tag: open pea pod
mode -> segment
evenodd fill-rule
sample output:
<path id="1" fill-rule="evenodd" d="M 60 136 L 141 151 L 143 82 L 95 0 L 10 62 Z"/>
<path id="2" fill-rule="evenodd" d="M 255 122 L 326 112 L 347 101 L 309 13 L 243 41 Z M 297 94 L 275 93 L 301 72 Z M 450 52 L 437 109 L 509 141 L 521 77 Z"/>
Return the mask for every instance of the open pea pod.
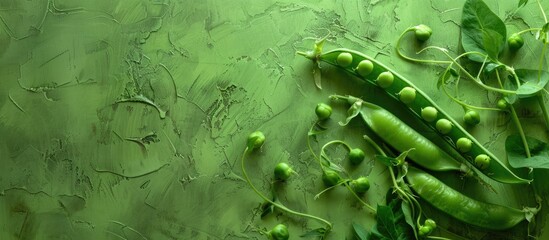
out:
<path id="1" fill-rule="evenodd" d="M 381 87 L 389 96 L 402 104 L 406 105 L 412 114 L 424 121 L 421 121 L 434 131 L 435 131 L 449 144 L 481 172 L 490 178 L 503 183 L 510 183 L 514 184 L 529 183 L 533 180 L 521 178 L 512 171 L 500 160 L 483 146 L 423 92 L 402 76 L 376 60 L 359 52 L 353 50 L 341 48 L 322 53 L 321 49 L 322 42 L 317 42 L 313 51 L 307 53 L 299 52 L 297 53 L 313 60 L 315 64 L 321 61 L 338 67 L 366 82 L 374 87 Z M 465 147 L 458 146 L 458 140 L 469 143 Z"/>

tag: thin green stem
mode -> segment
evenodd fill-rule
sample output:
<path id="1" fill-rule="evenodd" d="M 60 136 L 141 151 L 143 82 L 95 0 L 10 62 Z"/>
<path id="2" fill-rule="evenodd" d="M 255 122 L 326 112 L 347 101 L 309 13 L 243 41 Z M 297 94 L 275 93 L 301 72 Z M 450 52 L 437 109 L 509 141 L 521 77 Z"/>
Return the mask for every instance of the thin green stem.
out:
<path id="1" fill-rule="evenodd" d="M 548 44 L 544 43 L 542 49 L 542 51 L 540 57 L 538 72 L 538 84 L 541 80 L 541 77 L 542 73 L 543 65 L 545 54 L 547 47 Z"/>
<path id="2" fill-rule="evenodd" d="M 319 161 L 317 156 L 312 148 L 310 141 L 311 136 L 314 136 L 310 134 L 313 133 L 313 129 L 319 122 L 320 121 L 316 121 L 311 127 L 307 135 L 307 145 L 309 149 L 309 150 L 313 156 L 315 160 Z"/>
<path id="3" fill-rule="evenodd" d="M 541 93 L 537 95 L 538 103 L 539 104 L 543 114 L 544 120 L 546 124 L 546 128 L 549 130 L 549 112 L 547 110 L 543 96 Z"/>
<path id="4" fill-rule="evenodd" d="M 432 239 L 443 240 L 452 240 L 449 238 L 434 236 L 427 236 L 428 239 Z"/>
<path id="5" fill-rule="evenodd" d="M 403 58 L 409 61 L 423 63 L 443 64 L 451 63 L 449 61 L 435 60 L 427 60 L 414 58 L 407 56 L 404 54 L 402 52 L 400 47 L 401 41 L 405 34 L 409 32 L 414 31 L 414 29 L 415 28 L 411 27 L 402 32 L 397 41 L 396 46 L 396 50 L 398 55 Z M 419 54 L 421 51 L 417 53 Z"/>
<path id="6" fill-rule="evenodd" d="M 328 227 L 326 231 L 328 231 L 327 232 L 331 230 L 333 225 L 328 221 L 319 217 L 295 211 L 294 211 L 279 203 L 277 203 L 268 198 L 259 191 L 252 183 L 246 172 L 245 167 L 245 157 L 248 152 L 249 152 L 249 148 L 247 146 L 242 155 L 241 160 L 241 164 L 242 172 L 246 181 L 256 194 L 261 197 L 264 201 L 268 202 L 277 208 L 287 212 L 291 214 L 308 218 L 314 219 L 323 223 L 327 225 Z"/>
<path id="7" fill-rule="evenodd" d="M 522 141 L 528 159 L 532 156 L 531 155 L 528 144 L 527 145 L 526 137 L 519 119 L 514 107 L 513 104 L 509 104 L 509 108 L 511 111 L 511 115 L 514 122 L 516 126 Z M 497 80 L 501 88 L 502 87 L 503 89 L 503 85 L 499 74 L 499 70 L 497 69 L 495 70 L 496 74 Z"/>
<path id="8" fill-rule="evenodd" d="M 347 181 L 349 180 L 344 180 L 344 181 L 339 182 L 336 184 L 332 186 L 326 188 L 314 196 L 314 198 L 315 200 L 319 198 L 320 198 L 321 195 L 330 190 L 341 185 L 345 184 L 346 181 Z"/>
<path id="9" fill-rule="evenodd" d="M 508 90 L 497 88 L 492 87 L 484 84 L 478 79 L 473 76 L 462 66 L 457 62 L 457 59 L 470 54 L 475 54 L 485 56 L 484 54 L 477 52 L 467 52 L 460 55 L 454 59 L 449 55 L 447 50 L 443 48 L 437 47 L 432 46 L 431 48 L 437 49 L 444 53 L 449 59 L 463 71 L 467 77 L 471 79 L 474 83 L 483 88 L 487 90 L 501 93 L 506 94 L 514 94 L 517 92 Z"/>
<path id="10" fill-rule="evenodd" d="M 376 209 L 374 208 L 370 205 L 362 200 L 357 194 L 350 186 L 348 183 L 349 182 L 344 182 L 345 187 L 347 188 L 358 201 L 365 206 L 372 212 L 375 214 L 376 213 L 377 213 Z"/>
<path id="11" fill-rule="evenodd" d="M 482 110 L 501 111 L 502 111 L 501 109 L 497 108 L 492 108 L 476 106 L 468 104 L 462 101 L 451 95 L 448 91 L 447 87 L 443 84 L 442 86 L 443 90 L 445 93 L 449 98 L 463 107 L 470 109 Z"/>
<path id="12" fill-rule="evenodd" d="M 544 18 L 544 22 L 546 23 L 548 22 L 547 17 L 545 13 L 541 4 L 540 0 L 537 0 L 538 5 Z"/>
<path id="13" fill-rule="evenodd" d="M 526 29 L 518 32 L 516 34 L 520 35 L 525 33 L 528 32 L 533 32 L 541 30 L 541 28 L 528 28 L 530 29 Z"/>
<path id="14" fill-rule="evenodd" d="M 441 85 L 445 94 L 452 100 L 460 105 L 465 108 L 470 109 L 485 110 L 502 111 L 501 109 L 497 108 L 491 108 L 476 106 L 468 104 L 451 95 L 448 90 L 444 81 Z M 456 80 L 455 92 L 456 96 L 459 94 L 458 88 L 459 82 L 459 76 Z M 451 64 L 449 64 L 446 70 L 443 74 L 442 78 L 445 78 L 445 74 L 446 75 L 453 64 L 452 62 Z"/>

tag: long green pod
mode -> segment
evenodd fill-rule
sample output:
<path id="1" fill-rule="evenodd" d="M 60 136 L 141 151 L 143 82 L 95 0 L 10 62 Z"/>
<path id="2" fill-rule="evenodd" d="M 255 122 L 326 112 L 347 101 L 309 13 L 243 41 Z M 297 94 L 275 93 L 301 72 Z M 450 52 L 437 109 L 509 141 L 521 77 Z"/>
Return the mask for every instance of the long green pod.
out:
<path id="1" fill-rule="evenodd" d="M 522 210 L 500 205 L 478 201 L 462 194 L 443 183 L 433 176 L 423 171 L 413 167 L 409 167 L 406 178 L 412 189 L 423 199 L 438 209 L 466 223 L 483 228 L 495 230 L 502 230 L 510 228 L 525 220 L 528 220 L 536 214 L 539 209 L 531 208 L 526 208 Z"/>
<path id="2" fill-rule="evenodd" d="M 458 171 L 467 172 L 469 168 L 465 165 L 459 162 L 450 156 L 427 138 L 420 134 L 397 117 L 385 109 L 377 105 L 367 102 L 355 97 L 349 96 L 347 97 L 334 95 L 330 97 L 334 100 L 345 100 L 353 106 L 349 109 L 349 116 L 346 123 L 341 124 L 345 125 L 353 118 L 359 115 L 371 130 L 386 143 L 400 152 L 403 152 L 413 148 L 413 150 L 408 153 L 407 157 L 419 165 L 430 170 L 437 171 Z"/>
<path id="3" fill-rule="evenodd" d="M 462 156 L 484 174 L 489 177 L 497 181 L 505 183 L 530 183 L 531 180 L 522 178 L 518 176 L 512 171 L 500 160 L 483 146 L 454 120 L 423 92 L 405 78 L 376 60 L 357 51 L 342 48 L 333 50 L 325 53 L 321 53 L 321 43 L 317 43 L 314 50 L 308 53 L 298 52 L 300 54 L 318 63 L 320 61 L 328 63 L 332 65 L 337 66 L 373 86 L 382 88 L 390 97 L 406 105 L 411 112 L 417 117 L 423 120 L 426 125 L 442 136 L 445 141 L 458 151 Z M 458 149 L 457 142 L 460 139 L 466 139 L 470 140 L 470 146 L 466 150 Z M 422 117 L 422 109 L 434 109 L 436 110 L 434 115 L 429 117 Z M 412 89 L 413 94 L 402 95 L 402 91 Z M 475 162 L 476 157 L 483 157 L 483 159 L 488 161 Z M 344 65 L 341 64 L 342 55 L 347 58 Z"/>

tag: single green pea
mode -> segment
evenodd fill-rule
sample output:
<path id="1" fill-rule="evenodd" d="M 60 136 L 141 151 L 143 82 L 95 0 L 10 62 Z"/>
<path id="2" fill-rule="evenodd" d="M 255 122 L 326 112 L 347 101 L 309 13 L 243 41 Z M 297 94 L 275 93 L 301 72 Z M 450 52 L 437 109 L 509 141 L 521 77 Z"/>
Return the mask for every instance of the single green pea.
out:
<path id="1" fill-rule="evenodd" d="M 353 148 L 355 149 L 351 149 L 349 153 L 349 159 L 352 165 L 357 165 L 361 163 L 362 163 L 365 157 L 365 155 L 364 151 L 359 148 Z"/>
<path id="2" fill-rule="evenodd" d="M 315 112 L 319 120 L 324 120 L 329 119 L 332 113 L 332 108 L 331 106 L 324 103 L 320 103 L 316 105 Z"/>
<path id="3" fill-rule="evenodd" d="M 499 99 L 497 103 L 497 107 L 500 109 L 504 110 L 508 108 L 508 104 L 506 100 L 502 98 L 503 99 Z"/>
<path id="4" fill-rule="evenodd" d="M 491 158 L 488 156 L 484 154 L 478 154 L 480 155 L 476 156 L 475 161 L 474 159 L 475 164 L 479 169 L 484 170 L 488 168 L 490 164 Z"/>
<path id="5" fill-rule="evenodd" d="M 383 88 L 387 88 L 391 86 L 394 80 L 394 76 L 391 72 L 387 71 L 380 73 L 376 80 L 376 82 L 379 86 Z"/>
<path id="6" fill-rule="evenodd" d="M 323 172 L 322 179 L 324 183 L 327 187 L 330 187 L 336 185 L 340 181 L 340 177 L 338 173 L 336 171 L 329 169 L 328 169 Z"/>
<path id="7" fill-rule="evenodd" d="M 432 219 L 426 219 L 424 223 L 424 225 L 429 227 L 433 230 L 436 229 L 437 226 L 435 221 Z"/>
<path id="8" fill-rule="evenodd" d="M 399 98 L 401 101 L 407 105 L 411 104 L 415 99 L 416 97 L 416 89 L 415 89 L 411 87 L 404 87 L 399 93 Z"/>
<path id="9" fill-rule="evenodd" d="M 453 125 L 449 120 L 445 119 L 439 119 L 436 123 L 436 125 L 435 126 L 438 131 L 443 134 L 448 134 L 452 129 Z"/>
<path id="10" fill-rule="evenodd" d="M 356 179 L 351 181 L 351 186 L 353 190 L 357 193 L 361 194 L 367 192 L 370 188 L 370 183 L 368 178 L 366 177 L 360 177 Z"/>
<path id="11" fill-rule="evenodd" d="M 248 137 L 247 142 L 247 147 L 252 150 L 258 149 L 259 148 L 264 144 L 265 140 L 265 135 L 260 131 L 254 131 L 256 132 L 252 132 Z"/>
<path id="12" fill-rule="evenodd" d="M 426 41 L 427 40 L 431 37 L 432 33 L 432 29 L 428 26 L 423 24 L 421 24 L 414 27 L 414 31 L 416 39 L 422 42 Z"/>
<path id="13" fill-rule="evenodd" d="M 456 146 L 459 151 L 465 153 L 470 151 L 472 147 L 472 142 L 469 138 L 463 137 L 461 138 L 459 138 L 456 143 Z"/>
<path id="14" fill-rule="evenodd" d="M 285 224 L 278 224 L 272 229 L 268 232 L 269 239 L 274 240 L 288 240 L 289 238 L 289 232 Z"/>
<path id="15" fill-rule="evenodd" d="M 509 37 L 507 41 L 508 43 L 509 49 L 515 51 L 521 48 L 524 44 L 524 39 L 519 34 L 515 33 Z"/>
<path id="16" fill-rule="evenodd" d="M 418 235 L 424 237 L 422 236 L 427 236 L 432 233 L 432 228 L 428 226 L 420 226 L 419 228 Z"/>
<path id="17" fill-rule="evenodd" d="M 424 108 L 421 111 L 421 115 L 424 120 L 428 122 L 432 122 L 432 121 L 436 120 L 438 114 L 438 110 L 436 108 L 429 106 Z"/>
<path id="18" fill-rule="evenodd" d="M 339 65 L 342 67 L 347 67 L 350 65 L 351 65 L 353 58 L 351 54 L 347 52 L 343 52 L 339 54 L 336 61 L 337 61 L 338 65 Z"/>
<path id="19" fill-rule="evenodd" d="M 474 126 L 480 123 L 480 116 L 478 112 L 474 110 L 467 110 L 467 112 L 465 113 L 463 118 L 465 123 L 470 126 Z"/>
<path id="20" fill-rule="evenodd" d="M 290 165 L 284 162 L 280 162 L 275 166 L 274 171 L 275 178 L 279 180 L 287 180 L 291 175 L 294 172 Z"/>
<path id="21" fill-rule="evenodd" d="M 370 74 L 373 70 L 374 65 L 373 64 L 370 60 L 365 59 L 360 62 L 357 67 L 356 70 L 358 73 L 360 75 L 364 77 Z"/>

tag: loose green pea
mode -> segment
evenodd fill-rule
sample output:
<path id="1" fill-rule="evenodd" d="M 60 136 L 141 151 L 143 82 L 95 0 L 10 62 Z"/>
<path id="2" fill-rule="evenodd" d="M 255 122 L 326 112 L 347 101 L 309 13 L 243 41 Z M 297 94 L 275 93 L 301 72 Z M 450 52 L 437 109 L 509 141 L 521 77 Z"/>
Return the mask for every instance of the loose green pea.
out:
<path id="1" fill-rule="evenodd" d="M 437 226 L 435 221 L 432 219 L 426 219 L 424 223 L 425 226 L 431 227 L 432 230 L 436 229 L 436 225 Z"/>
<path id="2" fill-rule="evenodd" d="M 394 77 L 392 73 L 388 71 L 387 71 L 380 73 L 376 80 L 376 82 L 379 86 L 383 88 L 387 88 L 391 86 L 394 80 Z"/>
<path id="3" fill-rule="evenodd" d="M 290 165 L 284 162 L 280 162 L 275 166 L 274 173 L 276 179 L 281 180 L 286 180 L 290 177 L 293 172 L 293 170 L 290 166 Z"/>
<path id="4" fill-rule="evenodd" d="M 449 133 L 452 129 L 453 125 L 449 120 L 445 119 L 439 119 L 436 123 L 435 127 L 440 133 L 445 134 Z"/>
<path id="5" fill-rule="evenodd" d="M 465 153 L 470 151 L 472 146 L 472 142 L 470 139 L 463 137 L 461 138 L 459 138 L 456 143 L 456 146 L 459 151 Z"/>
<path id="6" fill-rule="evenodd" d="M 502 98 L 503 99 L 499 99 L 497 103 L 497 107 L 500 109 L 504 110 L 508 108 L 508 104 L 506 100 Z"/>
<path id="7" fill-rule="evenodd" d="M 427 236 L 431 233 L 433 229 L 431 227 L 427 226 L 420 226 L 418 233 L 419 236 Z"/>
<path id="8" fill-rule="evenodd" d="M 370 74 L 373 70 L 373 63 L 369 60 L 362 60 L 358 65 L 356 69 L 356 70 L 358 73 L 360 75 L 364 77 Z"/>
<path id="9" fill-rule="evenodd" d="M 342 52 L 344 53 L 340 53 L 337 58 L 337 62 L 340 66 L 345 67 L 349 67 L 347 66 L 351 65 L 353 58 L 351 54 L 347 52 Z"/>
<path id="10" fill-rule="evenodd" d="M 339 182 L 340 178 L 339 174 L 336 171 L 328 169 L 323 172 L 322 179 L 324 183 L 327 187 L 330 187 L 335 185 Z"/>
<path id="11" fill-rule="evenodd" d="M 332 109 L 331 106 L 324 103 L 320 103 L 316 105 L 315 112 L 319 120 L 324 120 L 329 119 L 332 113 Z"/>
<path id="12" fill-rule="evenodd" d="M 422 42 L 428 40 L 432 34 L 432 29 L 426 25 L 422 24 L 421 24 L 414 27 L 414 31 L 416 39 Z"/>
<path id="13" fill-rule="evenodd" d="M 438 113 L 437 109 L 433 107 L 429 106 L 424 108 L 421 111 L 421 115 L 424 120 L 428 122 L 432 122 L 432 121 L 436 120 Z"/>
<path id="14" fill-rule="evenodd" d="M 353 190 L 357 193 L 361 194 L 367 192 L 370 188 L 370 183 L 367 177 L 360 177 L 356 179 L 351 181 L 351 186 Z"/>
<path id="15" fill-rule="evenodd" d="M 252 150 L 258 149 L 259 148 L 263 145 L 265 141 L 265 137 L 263 133 L 260 131 L 254 131 L 256 132 L 252 132 L 248 137 L 247 142 L 247 147 Z"/>
<path id="16" fill-rule="evenodd" d="M 355 149 L 351 149 L 349 153 L 349 159 L 352 165 L 357 165 L 361 163 L 362 163 L 365 157 L 365 155 L 364 151 L 359 148 L 353 148 Z"/>
<path id="17" fill-rule="evenodd" d="M 490 157 L 484 154 L 480 154 L 474 159 L 475 164 L 479 169 L 484 170 L 488 168 L 490 164 Z"/>
<path id="18" fill-rule="evenodd" d="M 507 41 L 508 43 L 509 49 L 515 51 L 519 49 L 524 45 L 524 41 L 520 34 L 514 33 L 509 37 Z"/>
<path id="19" fill-rule="evenodd" d="M 403 103 L 407 104 L 407 105 L 412 103 L 415 100 L 416 96 L 416 89 L 415 89 L 411 87 L 404 87 L 399 93 L 399 98 Z"/>
<path id="20" fill-rule="evenodd" d="M 274 240 L 288 240 L 289 238 L 289 232 L 285 224 L 279 224 L 269 231 L 269 239 Z"/>
<path id="21" fill-rule="evenodd" d="M 464 121 L 467 125 L 474 126 L 480 123 L 480 116 L 478 112 L 473 110 L 468 110 L 464 115 L 463 120 L 464 118 Z"/>

